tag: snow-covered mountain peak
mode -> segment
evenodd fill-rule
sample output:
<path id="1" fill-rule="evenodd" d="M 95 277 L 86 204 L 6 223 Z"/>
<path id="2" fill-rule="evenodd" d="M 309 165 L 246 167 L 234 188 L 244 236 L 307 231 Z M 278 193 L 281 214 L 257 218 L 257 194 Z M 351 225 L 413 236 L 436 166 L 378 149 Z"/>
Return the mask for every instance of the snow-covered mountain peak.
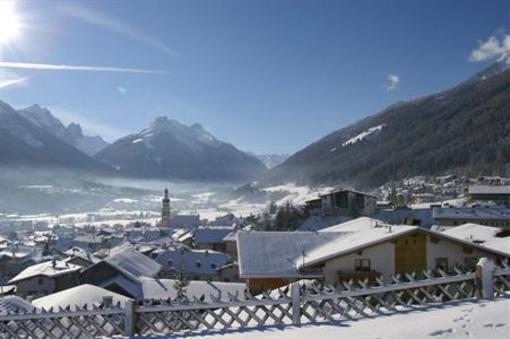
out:
<path id="1" fill-rule="evenodd" d="M 72 145 L 81 151 L 89 155 L 93 155 L 108 145 L 101 137 L 90 137 L 83 134 L 81 126 L 76 123 L 71 123 L 66 127 L 59 119 L 54 116 L 49 109 L 42 107 L 37 104 L 35 104 L 26 108 L 18 110 L 18 113 L 33 124 L 49 132 L 60 139 Z"/>
<path id="2" fill-rule="evenodd" d="M 162 116 L 157 118 L 137 135 L 135 135 L 135 139 L 131 142 L 136 143 L 143 141 L 149 147 L 153 147 L 155 139 L 164 138 L 170 138 L 190 146 L 198 147 L 202 144 L 217 145 L 221 143 L 212 134 L 205 130 L 201 124 L 196 123 L 191 125 L 187 125 L 165 116 Z"/>

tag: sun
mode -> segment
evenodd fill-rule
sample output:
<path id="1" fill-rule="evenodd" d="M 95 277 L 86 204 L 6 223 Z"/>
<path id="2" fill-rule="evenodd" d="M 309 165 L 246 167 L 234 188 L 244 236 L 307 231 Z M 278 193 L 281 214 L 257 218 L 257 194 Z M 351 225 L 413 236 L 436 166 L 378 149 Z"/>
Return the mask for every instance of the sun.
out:
<path id="1" fill-rule="evenodd" d="M 6 1 L 0 0 L 0 44 L 4 42 L 10 41 L 16 38 L 20 30 L 20 22 L 15 10 L 13 1 Z"/>

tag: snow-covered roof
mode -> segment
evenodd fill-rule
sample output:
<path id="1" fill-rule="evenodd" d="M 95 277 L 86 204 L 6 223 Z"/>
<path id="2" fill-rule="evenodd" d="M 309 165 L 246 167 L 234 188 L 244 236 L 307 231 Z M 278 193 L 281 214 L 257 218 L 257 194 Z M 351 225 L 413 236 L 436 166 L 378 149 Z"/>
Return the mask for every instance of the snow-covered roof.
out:
<path id="1" fill-rule="evenodd" d="M 116 275 L 116 276 L 100 283 L 99 286 L 107 289 L 111 287 L 118 289 L 118 287 L 125 291 L 131 296 L 136 299 L 143 299 L 143 293 L 140 278 L 133 279 L 131 276 L 121 275 Z"/>
<path id="2" fill-rule="evenodd" d="M 506 253 L 510 256 L 510 237 L 507 237 L 503 238 L 498 238 L 487 242 L 482 245 L 493 250 L 501 252 Z"/>
<path id="3" fill-rule="evenodd" d="M 421 227 L 429 228 L 433 225 L 432 210 L 429 208 L 399 208 L 392 210 L 381 210 L 374 215 L 373 217 L 386 223 L 395 224 L 401 224 L 404 218 L 408 218 L 419 219 L 421 222 Z"/>
<path id="4" fill-rule="evenodd" d="M 72 309 L 73 306 L 94 305 L 100 305 L 103 301 L 103 296 L 111 296 L 113 303 L 119 302 L 122 304 L 131 299 L 124 296 L 96 286 L 88 284 L 84 284 L 82 285 L 71 288 L 55 293 L 33 300 L 32 303 L 35 307 L 47 309 L 51 307 L 57 308 L 71 306 Z"/>
<path id="5" fill-rule="evenodd" d="M 200 219 L 199 215 L 172 215 L 170 221 L 170 226 L 173 227 L 183 227 L 188 228 L 195 227 L 199 225 Z"/>
<path id="6" fill-rule="evenodd" d="M 219 243 L 223 242 L 223 238 L 233 231 L 235 230 L 235 226 L 214 226 L 210 227 L 200 227 L 194 231 L 194 237 L 196 243 L 205 243 L 210 244 L 215 243 Z"/>
<path id="7" fill-rule="evenodd" d="M 168 249 L 159 253 L 155 260 L 163 266 L 167 270 L 178 270 L 182 266 L 184 271 L 189 274 L 206 275 L 215 275 L 217 269 L 225 265 L 230 260 L 230 256 L 224 253 L 211 250 L 192 250 L 185 248 L 176 248 L 172 249 Z"/>
<path id="8" fill-rule="evenodd" d="M 5 257 L 13 258 L 18 259 L 23 259 L 28 258 L 35 254 L 36 250 L 36 248 L 31 246 L 17 245 L 16 244 L 14 248 L 7 248 L 1 251 L 0 252 L 0 258 Z"/>
<path id="9" fill-rule="evenodd" d="M 92 234 L 90 235 L 80 235 L 76 236 L 73 240 L 74 243 L 80 243 L 97 244 L 101 244 L 103 240 L 104 239 L 100 236 L 97 236 Z"/>
<path id="10" fill-rule="evenodd" d="M 419 228 L 415 226 L 397 225 L 386 225 L 379 221 L 371 218 L 363 217 L 341 224 L 324 229 L 320 232 L 336 232 L 338 237 L 329 242 L 313 248 L 298 257 L 295 262 L 298 268 L 302 268 L 336 257 L 340 256 L 377 243 L 383 242 L 402 235 L 414 231 Z"/>
<path id="11" fill-rule="evenodd" d="M 451 228 L 443 232 L 443 233 L 453 237 L 467 241 L 474 242 L 485 247 L 510 254 L 510 237 L 498 237 L 497 235 L 501 232 L 501 228 L 485 226 L 476 224 L 470 223 Z"/>
<path id="12" fill-rule="evenodd" d="M 473 185 L 468 188 L 469 194 L 495 194 L 510 195 L 510 186 L 501 186 L 481 185 Z"/>
<path id="13" fill-rule="evenodd" d="M 228 300 L 228 293 L 234 295 L 238 295 L 241 300 L 244 296 L 244 293 L 246 289 L 246 283 L 219 282 L 213 281 L 214 282 L 192 280 L 184 287 L 187 297 L 191 299 L 195 297 L 203 300 L 207 302 L 211 302 L 211 294 L 215 297 L 219 297 L 223 300 Z M 177 296 L 177 292 L 175 288 L 175 284 L 176 280 L 172 279 L 157 279 L 143 278 L 142 280 L 143 296 L 145 300 L 165 300 L 169 298 L 173 299 Z"/>
<path id="14" fill-rule="evenodd" d="M 359 191 L 351 189 L 343 189 L 339 190 L 334 190 L 330 192 L 325 194 L 321 194 L 321 198 L 323 196 L 333 195 L 338 193 L 347 192 L 351 192 L 360 195 L 368 196 L 374 198 L 379 198 L 375 195 L 370 193 L 364 192 Z"/>
<path id="15" fill-rule="evenodd" d="M 233 231 L 229 233 L 222 239 L 225 243 L 225 241 L 237 241 L 237 231 Z"/>
<path id="16" fill-rule="evenodd" d="M 377 225 L 384 224 L 382 221 L 374 218 L 366 217 L 361 217 L 344 222 L 322 229 L 318 232 L 330 232 L 347 231 L 345 230 L 353 231 L 357 231 L 363 229 L 371 228 Z"/>
<path id="17" fill-rule="evenodd" d="M 23 312 L 31 311 L 35 309 L 35 307 L 27 301 L 17 296 L 5 296 L 0 298 L 0 314 L 10 313 L 14 313 L 22 311 Z"/>
<path id="18" fill-rule="evenodd" d="M 469 207 L 467 208 L 434 208 L 432 213 L 434 219 L 457 219 L 480 220 L 505 220 L 510 221 L 510 208 L 504 208 L 498 207 L 494 208 L 484 207 Z"/>
<path id="19" fill-rule="evenodd" d="M 296 268 L 295 259 L 301 255 L 303 251 L 307 252 L 314 248 L 332 241 L 340 236 L 337 232 L 239 232 L 237 236 L 239 265 L 240 276 L 244 278 L 253 277 L 285 277 L 289 278 L 302 277 L 302 273 L 297 272 Z"/>
<path id="20" fill-rule="evenodd" d="M 454 237 L 468 241 L 474 241 L 472 242 L 482 243 L 496 239 L 496 235 L 502 230 L 497 227 L 492 227 L 475 224 L 471 223 L 468 223 L 463 225 L 454 227 L 444 231 L 444 233 Z"/>
<path id="21" fill-rule="evenodd" d="M 183 242 L 193 237 L 193 232 L 187 229 L 178 229 L 171 235 L 171 239 L 178 242 Z"/>
<path id="22" fill-rule="evenodd" d="M 137 278 L 144 276 L 149 277 L 153 277 L 160 271 L 161 267 L 157 262 L 137 251 L 134 247 L 127 243 L 114 248 L 110 251 L 110 255 L 103 260 Z"/>
<path id="23" fill-rule="evenodd" d="M 100 261 L 99 259 L 92 254 L 85 250 L 79 247 L 75 246 L 64 252 L 64 253 L 70 257 L 78 257 L 82 259 L 86 260 L 92 263 L 95 263 Z"/>
<path id="24" fill-rule="evenodd" d="M 79 271 L 81 268 L 81 266 L 72 264 L 62 261 L 52 260 L 29 266 L 9 281 L 9 283 L 13 283 L 30 278 L 37 276 L 45 276 L 51 278 L 70 273 Z"/>

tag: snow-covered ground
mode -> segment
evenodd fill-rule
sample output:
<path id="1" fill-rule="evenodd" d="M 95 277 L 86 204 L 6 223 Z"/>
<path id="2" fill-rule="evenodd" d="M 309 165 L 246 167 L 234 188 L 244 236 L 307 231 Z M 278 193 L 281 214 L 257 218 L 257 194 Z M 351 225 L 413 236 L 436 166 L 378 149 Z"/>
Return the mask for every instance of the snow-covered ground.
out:
<path id="1" fill-rule="evenodd" d="M 257 339 L 261 338 L 278 339 L 291 339 L 312 338 L 327 339 L 348 338 L 375 339 L 442 338 L 465 338 L 496 339 L 510 338 L 510 299 L 506 298 L 495 301 L 472 301 L 448 303 L 437 307 L 430 307 L 409 312 L 352 321 L 344 321 L 336 323 L 327 323 L 315 325 L 304 325 L 300 327 L 288 326 L 248 329 L 240 331 L 223 331 L 211 334 L 187 334 L 186 337 L 228 339 Z M 161 335 L 156 338 L 179 338 L 185 335 Z"/>
<path id="2" fill-rule="evenodd" d="M 125 181 L 112 186 L 102 186 L 102 203 L 97 204 L 97 208 L 84 209 L 82 205 L 77 205 L 75 209 L 68 209 L 64 212 L 29 213 L 3 213 L 0 206 L 0 224 L 21 223 L 26 224 L 30 223 L 65 224 L 100 226 L 126 225 L 136 221 L 154 224 L 159 220 L 162 194 L 165 183 L 160 183 L 161 192 L 144 182 L 132 182 Z M 236 195 L 231 194 L 233 187 L 228 185 L 215 187 L 198 185 L 181 185 L 174 189 L 174 185 L 169 184 L 172 212 L 178 214 L 199 214 L 201 218 L 211 220 L 232 213 L 237 217 L 244 217 L 265 212 L 271 200 L 280 206 L 288 202 L 297 205 L 302 205 L 307 200 L 317 198 L 319 194 L 328 192 L 333 188 L 327 187 L 312 189 L 306 186 L 300 186 L 293 184 L 283 184 L 267 187 L 256 187 L 253 191 L 249 190 Z M 61 194 L 61 187 L 47 185 L 43 186 L 38 185 L 36 190 L 43 189 L 49 200 L 55 195 Z M 73 191 L 85 192 L 87 188 L 81 187 Z M 88 198 L 82 196 L 82 201 Z M 30 190 L 35 189 L 31 185 Z M 67 192 L 72 188 L 66 188 Z"/>

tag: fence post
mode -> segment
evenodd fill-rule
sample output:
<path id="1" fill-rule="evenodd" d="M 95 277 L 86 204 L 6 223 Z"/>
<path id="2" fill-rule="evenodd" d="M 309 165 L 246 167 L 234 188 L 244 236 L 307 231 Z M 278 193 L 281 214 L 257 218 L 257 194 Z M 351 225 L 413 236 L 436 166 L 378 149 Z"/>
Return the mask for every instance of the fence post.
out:
<path id="1" fill-rule="evenodd" d="M 292 308 L 292 317 L 293 325 L 298 326 L 300 326 L 301 322 L 301 307 L 300 292 L 300 288 L 299 283 L 295 282 L 293 283 L 292 284 L 291 290 Z"/>
<path id="2" fill-rule="evenodd" d="M 476 266 L 476 279 L 477 297 L 480 298 L 492 300 L 494 297 L 493 274 L 495 269 L 494 263 L 491 259 L 483 257 L 484 258 L 480 258 Z"/>
<path id="3" fill-rule="evenodd" d="M 125 335 L 128 336 L 134 336 L 135 332 L 135 324 L 136 326 L 135 317 L 135 301 L 131 300 L 127 300 L 125 304 Z"/>

